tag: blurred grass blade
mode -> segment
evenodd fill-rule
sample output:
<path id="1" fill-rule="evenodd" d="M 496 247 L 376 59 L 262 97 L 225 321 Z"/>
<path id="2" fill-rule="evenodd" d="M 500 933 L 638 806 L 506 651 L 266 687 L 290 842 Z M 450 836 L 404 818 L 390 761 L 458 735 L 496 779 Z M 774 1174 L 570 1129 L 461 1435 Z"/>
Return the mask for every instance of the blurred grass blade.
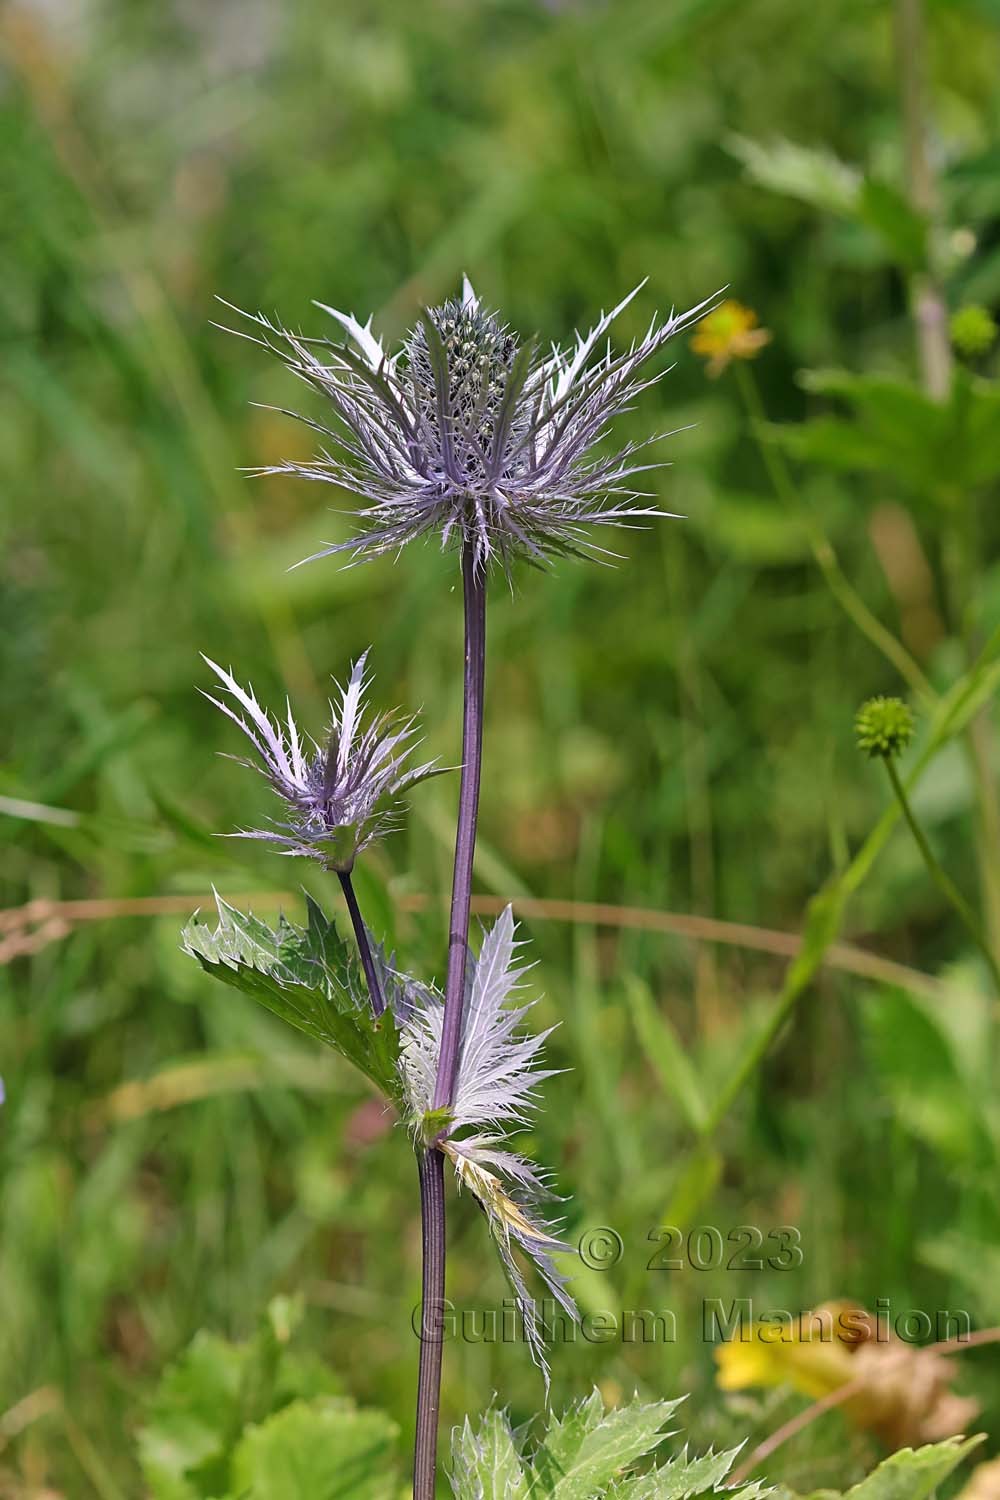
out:
<path id="1" fill-rule="evenodd" d="M 627 975 L 625 982 L 625 991 L 634 1027 L 645 1057 L 658 1079 L 665 1093 L 672 1098 L 689 1126 L 698 1135 L 702 1134 L 708 1122 L 709 1113 L 700 1081 L 692 1064 L 667 1016 L 656 1007 L 649 989 L 637 975 Z"/>

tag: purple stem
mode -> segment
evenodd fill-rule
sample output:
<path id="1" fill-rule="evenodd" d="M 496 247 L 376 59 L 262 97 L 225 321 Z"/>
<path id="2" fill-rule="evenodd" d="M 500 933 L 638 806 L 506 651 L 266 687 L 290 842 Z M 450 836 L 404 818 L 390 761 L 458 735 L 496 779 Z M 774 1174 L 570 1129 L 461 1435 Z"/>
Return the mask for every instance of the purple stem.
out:
<path id="1" fill-rule="evenodd" d="M 477 568 L 473 545 L 466 541 L 462 558 L 465 634 L 463 748 L 450 923 L 442 1040 L 432 1108 L 447 1108 L 452 1102 L 459 1058 L 464 1003 L 472 877 L 481 772 L 486 620 L 486 570 Z M 435 1336 L 445 1292 L 445 1239 L 444 1156 L 433 1144 L 419 1156 L 423 1259 L 422 1286 L 422 1334 L 418 1378 L 413 1500 L 434 1500 L 436 1481 L 436 1456 L 442 1358 L 441 1332 Z"/>
<path id="2" fill-rule="evenodd" d="M 351 919 L 368 988 L 373 1013 L 376 1018 L 385 1010 L 385 1002 L 378 976 L 374 963 L 367 934 L 356 897 L 350 872 L 346 871 L 338 871 L 338 876 L 345 898 Z"/>
<path id="3" fill-rule="evenodd" d="M 465 641 L 463 751 L 451 905 L 442 1039 L 432 1108 L 446 1109 L 453 1100 L 461 1038 L 473 866 L 481 774 L 486 621 L 486 569 L 477 567 L 474 546 L 467 540 L 463 550 L 462 565 L 464 589 Z"/>
<path id="4" fill-rule="evenodd" d="M 438 1149 L 430 1147 L 418 1155 L 422 1226 L 422 1255 L 421 1336 L 418 1377 L 414 1463 L 413 1500 L 434 1500 L 436 1485 L 436 1463 L 442 1360 L 442 1332 L 440 1318 L 443 1307 L 445 1279 L 445 1242 L 444 1157 Z"/>

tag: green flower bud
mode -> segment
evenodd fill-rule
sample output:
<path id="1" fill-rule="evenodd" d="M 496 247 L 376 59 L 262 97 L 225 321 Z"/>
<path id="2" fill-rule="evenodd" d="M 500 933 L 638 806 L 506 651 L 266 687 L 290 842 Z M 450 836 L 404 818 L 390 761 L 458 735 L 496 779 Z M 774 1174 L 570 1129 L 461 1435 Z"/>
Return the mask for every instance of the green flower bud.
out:
<path id="1" fill-rule="evenodd" d="M 915 727 L 913 716 L 907 705 L 897 698 L 877 696 L 864 703 L 856 715 L 855 726 L 858 748 L 872 758 L 893 759 L 902 754 L 912 739 Z"/>
<path id="2" fill-rule="evenodd" d="M 959 309 L 951 318 L 949 328 L 951 340 L 958 352 L 968 358 L 975 358 L 986 354 L 992 346 L 998 333 L 998 326 L 987 309 L 979 304 L 969 304 Z"/>

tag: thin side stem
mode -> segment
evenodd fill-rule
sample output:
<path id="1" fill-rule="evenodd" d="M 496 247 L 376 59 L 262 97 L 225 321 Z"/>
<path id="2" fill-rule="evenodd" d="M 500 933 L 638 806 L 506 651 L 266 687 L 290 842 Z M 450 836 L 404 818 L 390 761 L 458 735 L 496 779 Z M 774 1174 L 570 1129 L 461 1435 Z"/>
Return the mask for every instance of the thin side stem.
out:
<path id="1" fill-rule="evenodd" d="M 440 1151 L 432 1147 L 418 1154 L 421 1205 L 423 1257 L 419 1362 L 414 1459 L 413 1500 L 434 1500 L 436 1484 L 436 1460 L 442 1360 L 442 1316 L 445 1285 L 445 1245 L 444 1158 Z"/>
<path id="2" fill-rule="evenodd" d="M 884 762 L 889 779 L 903 815 L 919 849 L 929 873 L 946 899 L 956 912 L 987 961 L 994 984 L 1000 994 L 1000 968 L 971 906 L 937 860 L 915 815 L 893 761 L 887 758 Z"/>
<path id="3" fill-rule="evenodd" d="M 727 1478 L 727 1485 L 732 1487 L 741 1483 L 778 1448 L 821 1416 L 863 1392 L 864 1384 L 863 1379 L 857 1378 L 830 1391 L 791 1418 L 759 1444 L 751 1453 Z"/>
<path id="4" fill-rule="evenodd" d="M 466 541 L 462 558 L 465 634 L 463 751 L 449 931 L 449 940 L 442 1040 L 432 1108 L 445 1110 L 452 1102 L 459 1058 L 464 997 L 473 866 L 481 776 L 486 625 L 486 570 L 477 567 L 473 544 Z"/>
<path id="5" fill-rule="evenodd" d="M 385 1002 L 377 972 L 375 967 L 367 934 L 356 897 L 350 872 L 338 871 L 338 876 L 346 901 L 356 939 L 369 993 L 373 1013 L 377 1018 L 385 1010 Z"/>

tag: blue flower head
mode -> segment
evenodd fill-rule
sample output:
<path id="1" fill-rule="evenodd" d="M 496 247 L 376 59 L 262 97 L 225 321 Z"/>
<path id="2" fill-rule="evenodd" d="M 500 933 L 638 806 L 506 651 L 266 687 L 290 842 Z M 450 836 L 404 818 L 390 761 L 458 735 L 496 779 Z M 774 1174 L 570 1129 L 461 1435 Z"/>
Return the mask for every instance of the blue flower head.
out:
<path id="1" fill-rule="evenodd" d="M 296 375 L 323 394 L 332 408 L 332 424 L 305 419 L 326 441 L 320 455 L 306 463 L 287 461 L 257 472 L 288 473 L 333 484 L 361 497 L 361 530 L 350 540 L 325 546 L 315 557 L 346 551 L 358 559 L 397 549 L 416 538 L 436 531 L 443 541 L 472 543 L 477 568 L 497 564 L 507 572 L 516 555 L 535 561 L 596 549 L 587 528 L 661 514 L 634 485 L 638 475 L 660 466 L 643 460 L 651 438 L 608 453 L 598 449 L 612 421 L 658 378 L 643 369 L 673 335 L 702 316 L 715 299 L 650 325 L 645 336 L 618 354 L 602 343 L 613 321 L 636 295 L 631 293 L 570 348 L 539 353 L 534 342 L 523 342 L 483 305 L 466 278 L 461 297 L 425 311 L 396 353 L 388 354 L 368 323 L 320 303 L 347 334 L 344 344 L 296 336 L 258 313 L 250 318 L 264 332 L 253 340 L 277 353 Z"/>

